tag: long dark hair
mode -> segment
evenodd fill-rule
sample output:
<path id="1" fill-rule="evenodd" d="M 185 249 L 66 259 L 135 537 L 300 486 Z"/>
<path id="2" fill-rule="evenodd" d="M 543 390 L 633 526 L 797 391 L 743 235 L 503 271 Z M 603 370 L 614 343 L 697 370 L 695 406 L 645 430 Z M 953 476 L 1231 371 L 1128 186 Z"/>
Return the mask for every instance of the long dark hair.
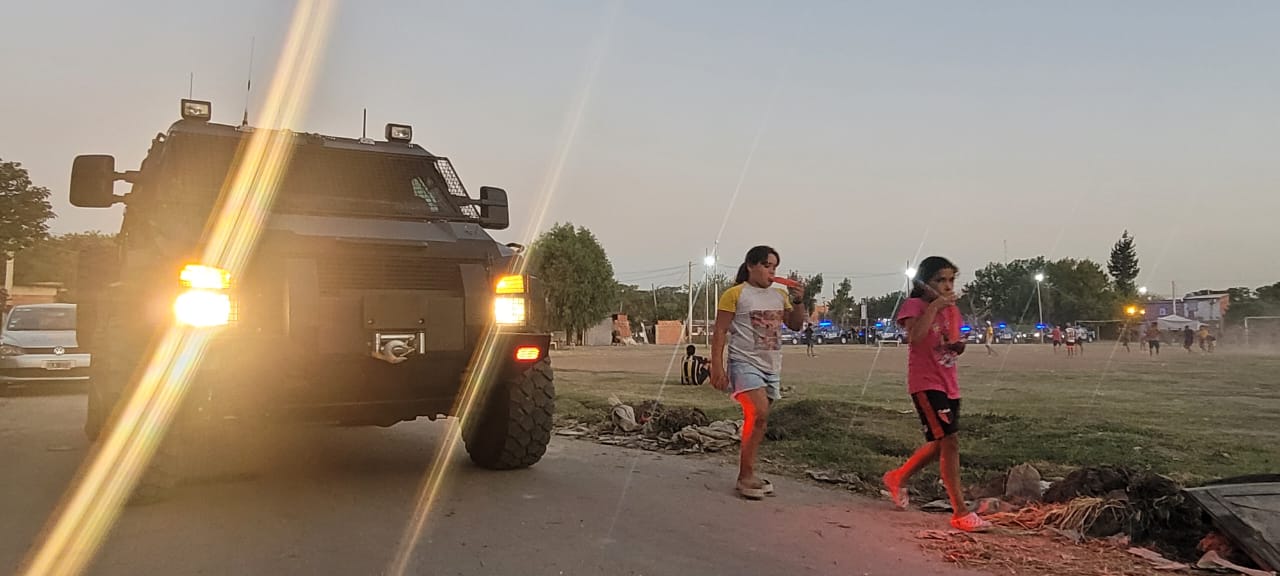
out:
<path id="1" fill-rule="evenodd" d="M 764 245 L 760 245 L 752 248 L 747 252 L 743 262 L 740 266 L 736 276 L 735 283 L 740 284 L 746 282 L 749 277 L 748 266 L 763 264 L 767 262 L 769 256 L 772 255 L 780 262 L 780 256 L 774 248 Z"/>
<path id="2" fill-rule="evenodd" d="M 912 289 L 910 293 L 910 297 L 915 298 L 924 298 L 929 292 L 914 281 L 917 280 L 926 284 L 937 274 L 942 271 L 949 269 L 958 272 L 958 267 L 946 258 L 939 256 L 931 256 L 924 259 L 919 265 L 917 271 L 917 275 L 913 281 Z"/>

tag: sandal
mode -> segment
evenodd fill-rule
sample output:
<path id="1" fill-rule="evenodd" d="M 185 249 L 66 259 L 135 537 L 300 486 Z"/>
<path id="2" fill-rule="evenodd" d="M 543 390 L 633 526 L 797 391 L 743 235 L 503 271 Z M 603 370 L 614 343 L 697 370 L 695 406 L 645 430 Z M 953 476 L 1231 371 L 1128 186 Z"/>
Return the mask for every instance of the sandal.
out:
<path id="1" fill-rule="evenodd" d="M 770 481 L 766 479 L 761 479 L 763 484 L 762 488 L 763 492 L 766 496 L 775 496 L 775 492 L 774 487 Z"/>
<path id="2" fill-rule="evenodd" d="M 744 498 L 750 500 L 761 500 L 765 497 L 766 493 L 764 488 L 757 488 L 745 487 L 739 484 L 736 488 L 739 495 Z"/>
<path id="3" fill-rule="evenodd" d="M 909 506 L 910 501 L 908 488 L 904 486 L 899 478 L 896 478 L 891 470 L 883 476 L 882 480 L 886 488 L 895 507 L 900 510 L 906 510 Z"/>

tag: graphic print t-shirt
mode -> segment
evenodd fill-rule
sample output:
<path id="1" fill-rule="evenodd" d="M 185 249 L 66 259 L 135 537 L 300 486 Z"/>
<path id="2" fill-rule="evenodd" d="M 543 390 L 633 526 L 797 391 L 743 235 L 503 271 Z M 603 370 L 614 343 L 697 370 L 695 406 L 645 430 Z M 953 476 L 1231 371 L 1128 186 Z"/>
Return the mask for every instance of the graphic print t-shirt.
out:
<path id="1" fill-rule="evenodd" d="M 908 392 L 912 394 L 929 390 L 944 391 L 950 399 L 960 399 L 956 365 L 958 355 L 945 347 L 944 334 L 949 337 L 945 340 L 957 341 L 954 337 L 961 321 L 958 309 L 952 306 L 935 314 L 933 321 L 924 339 L 918 342 L 913 340 L 909 343 L 908 374 Z M 896 320 L 899 325 L 905 328 L 906 320 L 920 317 L 928 306 L 927 302 L 920 298 L 910 298 L 903 303 Z"/>
<path id="2" fill-rule="evenodd" d="M 779 287 L 760 288 L 744 282 L 727 289 L 719 299 L 718 309 L 735 314 L 729 333 L 729 360 L 749 364 L 768 374 L 780 374 L 782 360 L 781 329 L 785 313 L 792 308 L 788 293 Z"/>

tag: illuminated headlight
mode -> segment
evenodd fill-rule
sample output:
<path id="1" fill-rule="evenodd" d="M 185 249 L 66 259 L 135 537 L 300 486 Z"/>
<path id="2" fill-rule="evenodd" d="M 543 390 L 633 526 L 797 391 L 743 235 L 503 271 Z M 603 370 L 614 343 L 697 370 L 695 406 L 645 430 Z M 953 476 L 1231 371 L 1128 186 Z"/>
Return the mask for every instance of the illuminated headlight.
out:
<path id="1" fill-rule="evenodd" d="M 190 120 L 201 120 L 208 121 L 211 117 L 211 103 L 207 101 L 202 101 L 186 99 L 182 99 L 181 104 L 181 117 Z"/>
<path id="2" fill-rule="evenodd" d="M 195 327 L 213 327 L 227 325 L 230 321 L 232 308 L 229 294 L 205 290 L 193 289 L 178 296 L 174 304 L 175 317 L 179 324 Z"/>
<path id="3" fill-rule="evenodd" d="M 497 296 L 494 301 L 495 319 L 496 323 L 500 325 L 521 325 L 525 324 L 527 315 L 526 310 L 526 299 L 522 296 Z"/>
<path id="4" fill-rule="evenodd" d="M 25 351 L 20 347 L 6 344 L 4 345 L 0 345 L 0 357 L 5 357 L 20 356 L 25 354 Z"/>

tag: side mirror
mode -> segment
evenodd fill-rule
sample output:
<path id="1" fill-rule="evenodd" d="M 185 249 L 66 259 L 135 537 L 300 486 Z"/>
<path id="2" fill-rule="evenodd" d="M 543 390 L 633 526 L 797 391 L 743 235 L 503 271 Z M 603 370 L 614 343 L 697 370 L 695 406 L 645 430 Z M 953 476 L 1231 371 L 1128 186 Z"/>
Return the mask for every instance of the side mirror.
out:
<path id="1" fill-rule="evenodd" d="M 70 201 L 73 206 L 85 208 L 109 208 L 121 199 L 113 193 L 113 186 L 116 178 L 114 157 L 107 155 L 80 155 L 73 160 L 70 189 Z"/>
<path id="2" fill-rule="evenodd" d="M 480 199 L 478 203 L 480 207 L 480 223 L 483 228 L 489 229 L 502 230 L 509 227 L 508 193 L 501 188 L 487 187 L 480 187 Z"/>

